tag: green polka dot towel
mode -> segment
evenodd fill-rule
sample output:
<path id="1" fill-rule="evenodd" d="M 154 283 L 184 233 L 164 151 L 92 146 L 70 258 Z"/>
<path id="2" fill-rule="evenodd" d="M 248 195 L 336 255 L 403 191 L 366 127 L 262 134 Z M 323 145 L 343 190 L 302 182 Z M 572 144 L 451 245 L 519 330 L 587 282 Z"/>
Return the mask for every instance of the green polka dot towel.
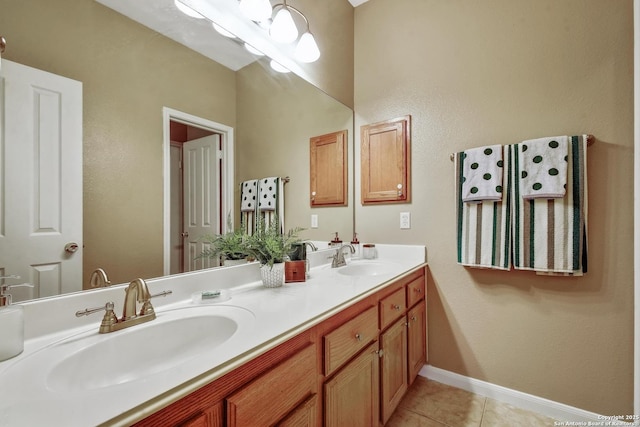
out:
<path id="1" fill-rule="evenodd" d="M 516 145 L 517 149 L 516 154 L 520 172 L 520 195 L 525 199 L 531 199 L 542 198 L 547 199 L 564 197 L 566 193 L 569 136 L 555 136 L 524 141 Z"/>
<path id="2" fill-rule="evenodd" d="M 461 164 L 463 172 L 462 181 L 462 200 L 465 202 L 477 202 L 485 200 L 502 200 L 503 194 L 503 152 L 501 144 L 483 147 L 475 148 L 463 151 L 460 155 Z"/>

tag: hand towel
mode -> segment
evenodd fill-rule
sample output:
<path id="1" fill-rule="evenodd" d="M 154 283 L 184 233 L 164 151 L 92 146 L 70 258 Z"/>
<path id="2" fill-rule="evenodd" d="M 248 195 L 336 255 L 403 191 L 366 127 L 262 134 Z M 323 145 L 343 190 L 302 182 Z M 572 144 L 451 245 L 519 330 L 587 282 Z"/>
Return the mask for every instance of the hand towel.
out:
<path id="1" fill-rule="evenodd" d="M 457 234 L 457 260 L 458 264 L 470 267 L 487 268 L 503 270 L 510 270 L 511 266 L 510 262 L 510 213 L 509 209 L 510 197 L 509 189 L 510 185 L 508 173 L 503 173 L 501 184 L 505 190 L 506 197 L 502 200 L 484 200 L 477 203 L 465 203 L 462 198 L 464 169 L 463 152 L 454 154 L 455 174 Z M 499 147 L 503 154 L 505 170 L 510 166 L 506 155 L 508 147 Z"/>
<path id="2" fill-rule="evenodd" d="M 462 164 L 463 171 L 462 186 L 462 200 L 465 202 L 475 202 L 483 200 L 502 200 L 503 194 L 503 151 L 501 145 L 488 146 L 465 150 L 460 157 Z"/>
<path id="3" fill-rule="evenodd" d="M 241 184 L 241 212 L 251 212 L 255 211 L 258 192 L 257 184 L 257 180 L 253 180 L 245 181 Z"/>
<path id="4" fill-rule="evenodd" d="M 520 172 L 520 196 L 526 199 L 543 198 L 560 198 L 565 196 L 566 192 L 569 136 L 557 136 L 524 141 L 516 146 Z"/>
<path id="5" fill-rule="evenodd" d="M 260 178 L 258 185 L 259 200 L 258 201 L 258 207 L 260 212 L 269 211 L 275 211 L 277 208 L 279 200 L 279 177 Z"/>
<path id="6" fill-rule="evenodd" d="M 514 268 L 547 273 L 579 275 L 587 273 L 587 228 L 588 220 L 586 155 L 587 135 L 569 137 L 567 164 L 567 183 L 565 197 L 549 199 L 538 198 L 534 199 L 525 199 L 520 195 L 521 166 L 518 161 L 518 144 L 509 146 L 510 154 L 514 160 L 510 172 L 513 184 L 511 197 L 513 217 L 513 256 Z"/>

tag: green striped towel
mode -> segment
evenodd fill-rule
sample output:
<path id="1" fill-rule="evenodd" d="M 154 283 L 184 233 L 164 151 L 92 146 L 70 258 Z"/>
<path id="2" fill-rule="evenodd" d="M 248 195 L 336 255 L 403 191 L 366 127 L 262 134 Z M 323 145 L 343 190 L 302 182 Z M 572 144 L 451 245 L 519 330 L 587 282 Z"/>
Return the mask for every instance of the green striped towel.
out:
<path id="1" fill-rule="evenodd" d="M 455 171 L 457 234 L 457 262 L 461 265 L 473 267 L 507 270 L 511 269 L 510 260 L 510 220 L 509 201 L 510 195 L 509 186 L 508 161 L 507 156 L 508 148 L 503 146 L 504 172 L 502 176 L 502 187 L 506 190 L 502 200 L 485 200 L 478 203 L 463 203 L 463 179 L 465 167 L 465 160 L 464 151 L 454 154 Z"/>
<path id="2" fill-rule="evenodd" d="M 523 199 L 519 191 L 520 169 L 521 159 L 518 154 L 517 144 L 508 146 L 511 165 L 509 173 L 512 181 L 511 192 L 513 227 L 513 262 L 516 269 L 567 275 L 581 275 L 587 271 L 587 195 L 586 162 L 587 135 L 569 137 L 566 193 L 564 197 L 552 199 Z"/>

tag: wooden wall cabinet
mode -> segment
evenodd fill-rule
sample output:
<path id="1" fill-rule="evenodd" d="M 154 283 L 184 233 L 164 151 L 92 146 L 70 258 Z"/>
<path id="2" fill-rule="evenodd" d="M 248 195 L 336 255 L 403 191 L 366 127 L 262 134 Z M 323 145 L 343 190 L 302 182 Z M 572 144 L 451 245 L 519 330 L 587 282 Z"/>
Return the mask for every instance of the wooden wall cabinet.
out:
<path id="1" fill-rule="evenodd" d="M 336 132 L 310 138 L 310 201 L 311 207 L 332 206 L 347 206 L 347 130 Z"/>
<path id="2" fill-rule="evenodd" d="M 363 205 L 387 203 L 407 203 L 411 201 L 411 116 L 407 115 L 402 117 L 373 124 L 361 126 L 361 200 Z"/>

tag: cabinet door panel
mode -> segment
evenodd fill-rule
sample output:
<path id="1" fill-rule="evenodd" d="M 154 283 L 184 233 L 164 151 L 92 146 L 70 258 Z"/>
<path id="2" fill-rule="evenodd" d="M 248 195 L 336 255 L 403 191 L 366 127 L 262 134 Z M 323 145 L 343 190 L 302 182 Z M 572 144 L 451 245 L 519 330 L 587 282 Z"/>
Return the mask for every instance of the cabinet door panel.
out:
<path id="1" fill-rule="evenodd" d="M 410 201 L 411 188 L 410 143 L 411 115 L 398 118 L 361 127 L 361 189 L 362 204 L 391 203 L 406 203 Z"/>
<path id="2" fill-rule="evenodd" d="M 272 425 L 282 419 L 302 401 L 317 392 L 317 377 L 314 373 L 317 365 L 316 358 L 316 345 L 312 344 L 248 384 L 227 398 L 227 412 L 228 426 Z"/>
<path id="3" fill-rule="evenodd" d="M 340 131 L 316 137 L 310 138 L 310 169 L 311 207 L 324 206 L 347 206 L 347 130 Z"/>
<path id="4" fill-rule="evenodd" d="M 382 408 L 381 415 L 383 424 L 387 422 L 408 388 L 407 345 L 407 330 L 404 316 L 380 336 L 380 347 L 382 352 L 381 361 L 381 404 Z"/>
<path id="5" fill-rule="evenodd" d="M 379 368 L 378 343 L 376 342 L 368 347 L 355 359 L 348 364 L 331 379 L 325 383 L 325 426 L 330 427 L 334 426 L 367 427 L 379 425 Z"/>
<path id="6" fill-rule="evenodd" d="M 426 362 L 427 323 L 426 314 L 426 303 L 424 300 L 408 312 L 407 316 L 408 330 L 408 349 L 409 371 L 409 383 L 413 382 L 421 369 Z"/>

